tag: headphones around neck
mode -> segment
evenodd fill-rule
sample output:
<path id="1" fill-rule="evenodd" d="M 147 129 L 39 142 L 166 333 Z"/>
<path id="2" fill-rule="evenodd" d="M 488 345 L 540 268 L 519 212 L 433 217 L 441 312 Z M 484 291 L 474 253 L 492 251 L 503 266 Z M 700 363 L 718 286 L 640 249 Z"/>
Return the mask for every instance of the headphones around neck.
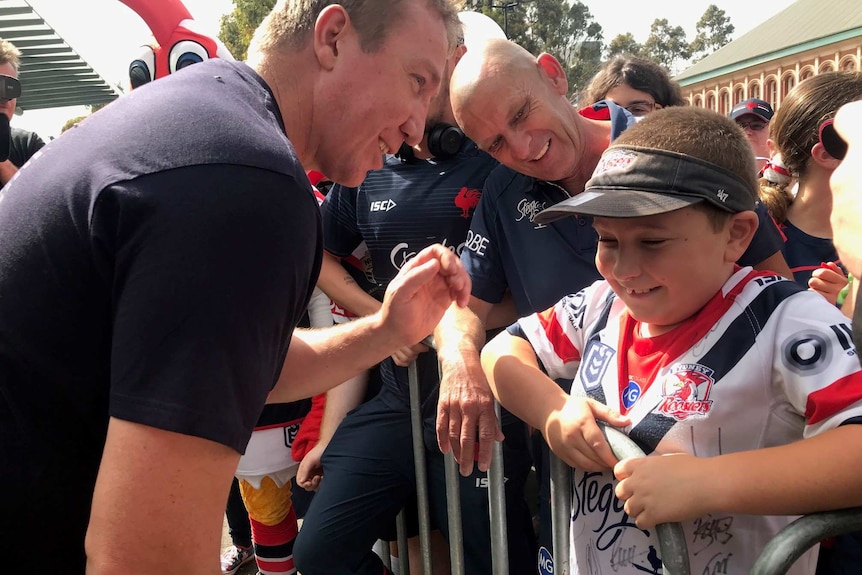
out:
<path id="1" fill-rule="evenodd" d="M 456 126 L 441 122 L 434 125 L 428 133 L 427 138 L 428 146 L 428 150 L 436 159 L 444 159 L 449 158 L 457 154 L 460 150 L 466 137 L 462 130 Z M 410 162 L 415 161 L 415 156 L 412 147 L 404 143 L 396 154 L 403 162 Z"/>

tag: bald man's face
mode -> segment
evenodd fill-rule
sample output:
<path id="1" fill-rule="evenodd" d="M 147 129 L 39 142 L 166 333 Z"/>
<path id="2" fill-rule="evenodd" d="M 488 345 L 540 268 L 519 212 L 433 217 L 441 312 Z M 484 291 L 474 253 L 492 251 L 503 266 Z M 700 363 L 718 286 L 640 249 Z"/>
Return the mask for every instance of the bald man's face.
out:
<path id="1" fill-rule="evenodd" d="M 519 172 L 542 180 L 555 181 L 562 180 L 570 176 L 583 148 L 572 119 L 574 109 L 566 98 L 567 84 L 561 67 L 562 78 L 536 61 L 528 53 L 487 57 L 478 63 L 469 52 L 456 69 L 450 89 L 453 110 L 457 122 L 469 137 L 501 163 Z"/>

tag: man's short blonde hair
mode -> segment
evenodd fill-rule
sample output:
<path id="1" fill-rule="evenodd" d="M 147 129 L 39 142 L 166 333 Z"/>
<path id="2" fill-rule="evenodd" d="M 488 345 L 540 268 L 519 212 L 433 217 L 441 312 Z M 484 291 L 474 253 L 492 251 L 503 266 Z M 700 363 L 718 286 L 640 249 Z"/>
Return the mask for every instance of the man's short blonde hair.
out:
<path id="1" fill-rule="evenodd" d="M 251 43 L 255 51 L 262 52 L 278 51 L 284 48 L 299 48 L 310 34 L 321 11 L 329 5 L 338 4 L 346 10 L 353 26 L 358 32 L 363 50 L 373 52 L 379 48 L 385 40 L 389 31 L 398 23 L 402 16 L 402 9 L 406 2 L 424 2 L 441 16 L 446 26 L 450 47 L 455 47 L 461 27 L 458 15 L 464 0 L 344 0 L 338 3 L 331 0 L 279 0 L 273 9 L 257 29 Z"/>
<path id="2" fill-rule="evenodd" d="M 9 64 L 14 68 L 17 74 L 19 69 L 21 53 L 19 49 L 13 44 L 10 41 L 0 38 L 0 65 Z"/>

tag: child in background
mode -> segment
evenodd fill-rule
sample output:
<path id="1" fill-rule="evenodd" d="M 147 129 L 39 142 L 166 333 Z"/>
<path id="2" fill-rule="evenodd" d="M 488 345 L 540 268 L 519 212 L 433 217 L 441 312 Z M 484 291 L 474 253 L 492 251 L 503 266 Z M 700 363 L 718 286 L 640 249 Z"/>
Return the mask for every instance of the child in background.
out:
<path id="1" fill-rule="evenodd" d="M 820 74 L 807 79 L 795 87 L 782 102 L 770 123 L 768 144 L 771 150 L 772 162 L 780 163 L 779 170 L 765 170 L 760 183 L 760 197 L 786 237 L 782 252 L 793 273 L 795 281 L 804 287 L 812 287 L 835 305 L 840 292 L 848 284 L 845 270 L 839 266 L 838 255 L 833 244 L 830 217 L 832 209 L 832 197 L 829 178 L 842 159 L 832 155 L 824 144 L 822 136 L 834 134 L 832 119 L 840 106 L 862 97 L 862 72 L 837 71 Z"/>
<path id="2" fill-rule="evenodd" d="M 639 573 L 660 568 L 655 524 L 682 522 L 693 572 L 747 573 L 767 542 L 798 514 L 860 505 L 857 466 L 862 453 L 862 377 L 846 318 L 821 296 L 775 274 L 735 265 L 757 227 L 754 159 L 744 134 L 730 119 L 705 109 L 678 107 L 652 113 L 622 134 L 603 156 L 584 192 L 545 210 L 538 218 L 546 222 L 572 213 L 591 215 L 600 238 L 596 264 L 604 279 L 542 312 L 522 319 L 489 343 L 482 352 L 482 366 L 500 403 L 529 424 L 541 429 L 554 452 L 574 468 L 570 573 Z M 600 431 L 597 419 L 623 429 L 650 456 L 617 461 Z M 818 553 L 812 549 L 788 571 L 795 575 L 814 573 Z M 573 378 L 571 396 L 554 383 L 553 378 Z"/>

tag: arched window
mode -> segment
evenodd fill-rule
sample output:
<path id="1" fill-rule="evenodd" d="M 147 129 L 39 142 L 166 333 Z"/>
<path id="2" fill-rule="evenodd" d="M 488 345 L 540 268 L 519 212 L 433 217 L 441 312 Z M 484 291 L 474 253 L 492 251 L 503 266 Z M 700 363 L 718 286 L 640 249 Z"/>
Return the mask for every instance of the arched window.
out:
<path id="1" fill-rule="evenodd" d="M 852 58 L 848 58 L 842 65 L 842 70 L 847 71 L 855 71 L 856 69 L 856 64 L 854 59 Z"/>
<path id="2" fill-rule="evenodd" d="M 794 88 L 795 83 L 794 79 L 792 75 L 788 75 L 784 78 L 782 90 L 784 97 Z"/>
<path id="3" fill-rule="evenodd" d="M 729 114 L 732 107 L 730 100 L 730 94 L 728 91 L 724 91 L 721 95 L 720 99 L 721 103 L 719 112 L 722 114 Z"/>
<path id="4" fill-rule="evenodd" d="M 829 72 L 833 71 L 833 64 L 831 61 L 827 61 L 820 64 L 820 73 Z"/>
<path id="5" fill-rule="evenodd" d="M 707 99 L 707 104 L 706 108 L 714 111 L 716 110 L 715 103 L 715 99 L 714 95 L 710 94 Z"/>
<path id="6" fill-rule="evenodd" d="M 766 88 L 765 99 L 770 102 L 774 102 L 778 101 L 777 86 L 775 80 L 771 79 L 766 83 Z"/>
<path id="7" fill-rule="evenodd" d="M 749 88 L 749 97 L 754 98 L 761 98 L 761 94 L 760 85 L 757 83 L 752 83 Z"/>
<path id="8" fill-rule="evenodd" d="M 738 87 L 735 91 L 735 95 L 734 97 L 733 104 L 738 103 L 744 100 L 744 92 L 742 87 Z"/>

